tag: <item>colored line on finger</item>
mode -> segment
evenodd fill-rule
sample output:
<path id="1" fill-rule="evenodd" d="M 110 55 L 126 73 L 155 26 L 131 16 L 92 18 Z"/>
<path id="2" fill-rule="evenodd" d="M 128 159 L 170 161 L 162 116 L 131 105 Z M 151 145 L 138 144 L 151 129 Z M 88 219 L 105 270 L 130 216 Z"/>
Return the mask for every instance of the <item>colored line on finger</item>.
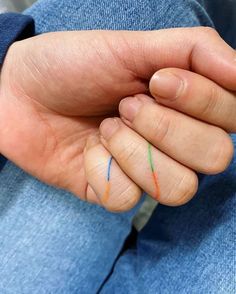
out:
<path id="1" fill-rule="evenodd" d="M 102 203 L 106 203 L 108 200 L 110 196 L 110 182 L 111 172 L 111 168 L 113 157 L 111 156 L 108 163 L 107 176 L 106 178 L 107 180 L 105 192 L 102 198 Z"/>
<path id="2" fill-rule="evenodd" d="M 110 196 L 110 182 L 107 182 L 105 192 L 102 198 L 102 202 L 103 204 L 107 203 L 108 200 Z"/>
<path id="3" fill-rule="evenodd" d="M 150 167 L 152 173 L 153 181 L 155 186 L 156 192 L 156 197 L 154 197 L 158 200 L 160 196 L 160 190 L 158 182 L 158 176 L 156 171 L 155 170 L 154 162 L 153 161 L 152 150 L 152 146 L 149 142 L 148 145 L 148 159 Z"/>
<path id="4" fill-rule="evenodd" d="M 112 162 L 113 158 L 112 156 L 111 156 L 108 163 L 107 178 L 108 183 L 110 181 L 111 167 Z"/>

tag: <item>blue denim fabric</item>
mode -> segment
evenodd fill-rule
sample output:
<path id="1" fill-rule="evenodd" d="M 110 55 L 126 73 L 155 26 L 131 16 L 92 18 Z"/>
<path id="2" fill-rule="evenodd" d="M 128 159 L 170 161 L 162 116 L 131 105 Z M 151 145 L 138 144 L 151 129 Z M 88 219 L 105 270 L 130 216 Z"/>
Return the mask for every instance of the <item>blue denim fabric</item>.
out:
<path id="1" fill-rule="evenodd" d="M 135 210 L 127 214 L 111 214 L 100 208 L 82 202 L 66 192 L 49 187 L 32 178 L 9 162 L 7 162 L 0 175 L 0 293 L 27 294 L 36 293 L 96 293 L 108 274 L 131 228 L 131 220 Z M 125 251 L 115 264 L 114 271 L 100 292 L 109 293 L 225 293 L 233 287 L 232 277 L 235 246 L 234 238 L 235 196 L 235 163 L 223 174 L 216 177 L 203 177 L 199 196 L 188 205 L 178 208 L 158 207 L 146 228 L 139 234 L 136 246 Z M 190 0 L 109 0 L 80 0 L 40 0 L 26 13 L 35 17 L 37 33 L 62 30 L 105 29 L 151 30 L 161 28 L 206 25 L 214 25 L 200 1 Z"/>
<path id="2" fill-rule="evenodd" d="M 122 247 L 124 241 L 130 230 L 132 216 L 135 210 L 128 213 L 118 214 L 109 213 L 100 208 L 83 202 L 66 192 L 49 187 L 29 176 L 8 162 L 0 174 L 0 184 L 1 188 L 0 197 L 0 294 L 10 293 L 14 294 L 29 293 L 79 293 L 95 293 L 110 271 L 115 259 Z"/>

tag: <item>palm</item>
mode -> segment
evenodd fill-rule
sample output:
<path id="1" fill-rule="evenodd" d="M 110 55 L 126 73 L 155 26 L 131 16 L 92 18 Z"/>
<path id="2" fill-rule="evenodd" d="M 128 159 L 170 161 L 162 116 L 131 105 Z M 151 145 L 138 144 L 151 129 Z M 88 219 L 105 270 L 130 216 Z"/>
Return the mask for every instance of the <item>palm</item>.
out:
<path id="1" fill-rule="evenodd" d="M 14 147 L 9 151 L 15 159 L 20 165 L 24 165 L 24 168 L 45 182 L 71 190 L 76 194 L 84 198 L 86 191 L 87 183 L 84 171 L 83 156 L 83 152 L 88 135 L 97 131 L 102 118 L 91 117 L 91 118 L 72 117 L 66 116 L 51 112 L 46 112 L 34 105 L 29 113 L 31 124 L 26 128 L 22 130 L 20 144 L 18 140 L 10 146 L 17 146 L 17 148 Z M 14 129 L 19 134 L 19 124 L 16 120 L 11 122 L 12 126 L 11 129 Z M 25 109 L 22 109 L 21 117 L 27 116 L 26 112 L 28 107 L 26 105 Z M 16 136 L 12 132 L 13 140 Z M 76 187 L 74 183 L 77 183 Z"/>
<path id="2" fill-rule="evenodd" d="M 98 131 L 98 126 L 105 116 L 113 115 L 122 96 L 131 95 L 146 89 L 146 84 L 133 77 L 132 73 L 121 65 L 110 52 L 108 47 L 104 47 L 103 56 L 99 59 L 94 48 L 87 56 L 87 60 L 84 65 L 82 61 L 74 62 L 74 56 L 67 58 L 61 66 L 60 59 L 60 50 L 56 55 L 51 47 L 43 46 L 38 46 L 36 37 L 36 50 L 29 49 L 29 54 L 22 63 L 22 59 L 14 61 L 14 47 L 8 54 L 9 58 L 6 63 L 2 76 L 3 89 L 5 93 L 4 97 L 1 101 L 1 108 L 5 110 L 0 116 L 0 127 L 5 130 L 3 134 L 5 139 L 1 144 L 1 148 L 8 157 L 24 169 L 45 182 L 67 189 L 85 198 L 87 183 L 84 170 L 83 153 L 87 138 L 90 134 Z M 37 57 L 46 56 L 43 61 Z M 14 65 L 14 75 L 10 74 Z M 96 71 L 94 71 L 94 64 L 96 60 Z M 113 66 L 104 66 L 104 62 Z M 82 57 L 84 52 L 79 52 Z M 85 70 L 89 75 L 84 74 Z"/>
<path id="3" fill-rule="evenodd" d="M 89 117 L 79 115 L 80 109 L 78 104 L 78 115 L 75 115 L 75 108 L 73 108 L 73 115 L 66 114 L 61 114 L 60 111 L 52 110 L 37 102 L 37 97 L 21 96 L 11 94 L 11 98 L 8 94 L 6 100 L 1 100 L 1 106 L 5 111 L 0 120 L 5 125 L 0 127 L 5 130 L 4 135 L 5 139 L 2 143 L 2 148 L 7 150 L 8 156 L 27 171 L 42 180 L 50 184 L 68 189 L 78 195 L 84 198 L 86 191 L 87 183 L 84 170 L 83 157 L 84 148 L 88 136 L 93 133 L 98 132 L 98 127 L 103 119 L 104 115 L 96 116 L 99 107 L 94 108 L 95 115 L 92 117 L 92 107 L 88 108 L 90 113 Z M 110 111 L 100 108 L 100 110 L 108 115 L 112 115 L 112 111 Z"/>

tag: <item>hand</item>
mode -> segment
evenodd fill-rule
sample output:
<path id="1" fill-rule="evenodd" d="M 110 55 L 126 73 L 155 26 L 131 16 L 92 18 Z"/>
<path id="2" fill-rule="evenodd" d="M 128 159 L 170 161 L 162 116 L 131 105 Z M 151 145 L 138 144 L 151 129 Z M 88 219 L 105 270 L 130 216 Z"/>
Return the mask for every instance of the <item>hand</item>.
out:
<path id="1" fill-rule="evenodd" d="M 43 35 L 16 43 L 9 49 L 1 74 L 0 97 L 1 110 L 0 115 L 0 152 L 28 172 L 49 184 L 64 188 L 70 191 L 83 199 L 98 203 L 104 194 L 106 179 L 107 164 L 110 154 L 101 144 L 99 153 L 95 152 L 93 163 L 85 150 L 86 142 L 91 133 L 93 145 L 101 121 L 108 116 L 112 116 L 117 110 L 118 104 L 123 97 L 148 92 L 148 81 L 156 70 L 167 67 L 177 67 L 194 71 L 213 80 L 226 89 L 235 90 L 236 67 L 235 62 L 235 52 L 223 42 L 213 30 L 201 28 L 153 31 L 149 32 L 111 32 L 97 31 L 52 33 Z M 141 194 L 141 190 L 119 167 L 114 160 L 112 168 L 112 179 L 115 184 L 111 187 L 109 199 L 105 203 L 106 208 L 113 210 L 123 210 L 131 208 L 138 200 Z"/>

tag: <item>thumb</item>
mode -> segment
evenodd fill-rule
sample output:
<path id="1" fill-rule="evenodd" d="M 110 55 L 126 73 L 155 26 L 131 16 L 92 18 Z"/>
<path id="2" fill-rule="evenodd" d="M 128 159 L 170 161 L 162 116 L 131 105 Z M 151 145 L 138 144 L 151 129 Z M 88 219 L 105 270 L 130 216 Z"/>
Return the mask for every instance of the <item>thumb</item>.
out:
<path id="1" fill-rule="evenodd" d="M 236 90 L 236 51 L 228 45 L 219 35 L 215 30 L 209 27 L 196 27 L 194 28 L 183 28 L 171 29 L 147 32 L 124 32 L 123 35 L 126 42 L 132 52 L 133 62 L 129 69 L 133 71 L 138 77 L 149 80 L 156 69 L 175 67 L 193 71 L 210 79 L 229 90 Z"/>

